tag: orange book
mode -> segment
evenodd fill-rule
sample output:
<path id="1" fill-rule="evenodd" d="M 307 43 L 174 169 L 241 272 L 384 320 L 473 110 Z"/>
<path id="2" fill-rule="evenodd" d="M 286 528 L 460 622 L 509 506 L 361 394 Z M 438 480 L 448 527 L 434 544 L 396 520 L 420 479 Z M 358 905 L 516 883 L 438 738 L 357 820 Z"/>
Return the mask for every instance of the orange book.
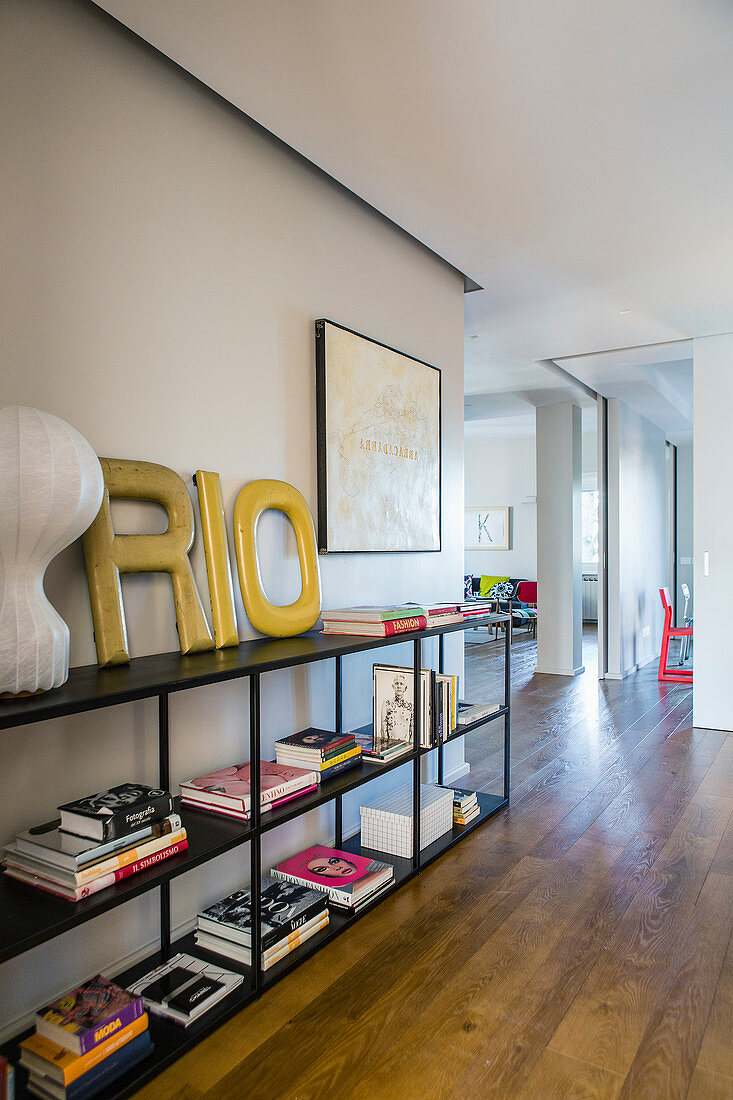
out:
<path id="1" fill-rule="evenodd" d="M 67 1086 L 146 1030 L 148 1026 L 148 1014 L 144 1013 L 127 1027 L 91 1050 L 87 1054 L 79 1056 L 49 1039 L 38 1034 L 31 1035 L 21 1042 L 21 1064 L 30 1070 L 34 1070 L 48 1077 L 52 1077 L 62 1085 Z"/>

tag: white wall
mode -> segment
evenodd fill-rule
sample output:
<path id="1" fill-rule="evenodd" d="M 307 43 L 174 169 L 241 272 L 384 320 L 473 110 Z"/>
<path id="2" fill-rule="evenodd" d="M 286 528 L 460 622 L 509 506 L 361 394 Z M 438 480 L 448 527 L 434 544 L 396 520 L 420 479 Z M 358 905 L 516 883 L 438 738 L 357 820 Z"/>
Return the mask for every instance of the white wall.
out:
<path id="1" fill-rule="evenodd" d="M 688 584 L 692 597 L 689 613 L 694 615 L 694 567 L 693 562 L 694 548 L 693 525 L 693 478 L 694 474 L 693 463 L 693 446 L 689 445 L 677 447 L 677 591 L 674 595 L 675 608 L 679 607 L 679 624 L 682 625 L 683 598 L 680 587 L 683 582 Z"/>
<path id="2" fill-rule="evenodd" d="M 470 508 L 505 505 L 510 507 L 510 549 L 506 551 L 494 550 L 466 550 L 465 555 L 465 572 L 474 575 L 508 576 L 535 579 L 537 566 L 537 503 L 522 503 L 524 497 L 536 496 L 535 436 L 507 438 L 472 436 L 467 434 L 465 441 L 465 507 Z"/>
<path id="3" fill-rule="evenodd" d="M 582 672 L 581 516 L 582 452 L 581 408 L 572 402 L 537 408 L 538 590 L 537 672 L 573 676 Z"/>
<path id="4" fill-rule="evenodd" d="M 733 706 L 730 688 L 730 624 L 733 614 L 733 571 L 731 567 L 731 548 L 733 541 L 732 479 L 729 472 L 733 443 L 730 422 L 730 411 L 733 400 L 733 334 L 694 340 L 694 618 L 694 724 L 699 727 L 733 730 Z M 709 562 L 708 576 L 704 570 L 704 555 L 707 551 Z"/>
<path id="5" fill-rule="evenodd" d="M 463 571 L 463 298 L 461 277 L 93 9 L 70 0 L 9 0 L 0 7 L 0 94 L 3 197 L 0 212 L 5 277 L 0 312 L 3 341 L 3 403 L 37 406 L 71 421 L 103 456 L 153 460 L 170 466 L 188 480 L 196 467 L 221 472 L 227 519 L 240 486 L 258 477 L 282 478 L 297 486 L 316 512 L 314 318 L 326 316 L 438 366 L 443 372 L 443 550 L 437 554 L 322 557 L 323 605 L 460 596 Z M 52 818 L 58 803 L 127 779 L 157 780 L 156 705 L 152 700 L 3 733 L 1 844 L 15 831 Z M 0 967 L 0 1029 L 79 978 L 114 965 L 156 937 L 156 898 L 151 893 Z M 172 699 L 172 778 L 177 782 L 248 754 L 248 684 L 244 681 L 179 694 Z M 332 723 L 333 667 L 317 667 L 263 677 L 263 755 L 277 737 L 300 727 Z M 164 576 L 127 578 L 124 585 L 132 655 L 177 649 L 169 581 Z M 71 627 L 72 664 L 95 661 L 88 598 L 78 543 L 51 566 L 46 591 Z M 242 848 L 173 883 L 173 924 L 189 922 L 199 908 L 249 880 L 249 852 Z M 294 539 L 279 516 L 263 520 L 260 543 L 264 580 L 272 599 L 287 603 L 299 589 Z M 262 848 L 264 868 L 302 845 L 332 836 L 332 811 L 327 809 L 271 834 Z M 368 721 L 371 707 L 370 659 L 345 661 L 346 724 Z M 155 508 L 118 507 L 126 529 L 163 524 Z M 459 636 L 449 636 L 448 665 L 458 671 L 462 658 Z M 204 599 L 207 587 L 199 538 L 192 558 Z M 358 793 L 345 809 L 347 822 L 358 816 Z M 403 648 L 390 650 L 390 660 L 412 660 Z M 251 635 L 240 603 L 241 636 Z"/>
<path id="6" fill-rule="evenodd" d="M 616 398 L 608 401 L 608 466 L 609 555 L 608 570 L 609 600 L 609 639 L 608 678 L 620 678 L 658 656 L 660 650 L 662 617 L 659 589 L 666 582 L 666 469 L 664 433 Z"/>

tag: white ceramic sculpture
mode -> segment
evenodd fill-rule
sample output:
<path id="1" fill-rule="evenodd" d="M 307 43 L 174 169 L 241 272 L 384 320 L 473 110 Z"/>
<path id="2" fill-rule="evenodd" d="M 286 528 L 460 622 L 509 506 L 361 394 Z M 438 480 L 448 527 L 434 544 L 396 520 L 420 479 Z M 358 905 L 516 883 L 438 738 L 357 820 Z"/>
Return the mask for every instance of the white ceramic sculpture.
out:
<path id="1" fill-rule="evenodd" d="M 53 558 L 86 530 L 99 510 L 104 488 L 101 468 L 96 453 L 80 433 L 60 418 L 33 408 L 10 406 L 0 409 L 0 693 L 33 693 L 62 685 L 69 675 L 69 629 L 44 593 L 43 582 L 46 569 Z"/>

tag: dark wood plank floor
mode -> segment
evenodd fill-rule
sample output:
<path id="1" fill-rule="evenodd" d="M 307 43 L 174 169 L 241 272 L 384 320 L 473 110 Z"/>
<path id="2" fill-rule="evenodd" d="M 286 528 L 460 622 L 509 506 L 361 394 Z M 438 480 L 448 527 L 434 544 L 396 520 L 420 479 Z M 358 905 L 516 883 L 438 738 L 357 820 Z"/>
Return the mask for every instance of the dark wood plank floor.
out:
<path id="1" fill-rule="evenodd" d="M 321 1098 L 505 1098 L 513 1100 L 733 1098 L 733 735 L 691 728 L 691 691 L 686 685 L 658 685 L 653 665 L 622 682 L 597 683 L 592 633 L 585 634 L 586 675 L 571 679 L 534 675 L 535 644 L 519 636 L 513 646 L 512 805 L 478 831 L 139 1093 L 140 1100 L 264 1100 Z M 466 694 L 474 699 L 499 696 L 501 645 L 475 632 L 467 643 Z M 470 777 L 484 789 L 496 789 L 501 767 L 499 723 L 469 741 Z"/>

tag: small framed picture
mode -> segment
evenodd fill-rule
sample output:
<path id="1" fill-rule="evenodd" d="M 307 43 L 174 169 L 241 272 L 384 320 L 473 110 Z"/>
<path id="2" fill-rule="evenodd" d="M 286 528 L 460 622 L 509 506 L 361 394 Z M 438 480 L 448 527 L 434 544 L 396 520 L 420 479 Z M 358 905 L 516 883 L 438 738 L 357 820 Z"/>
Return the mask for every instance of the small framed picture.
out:
<path id="1" fill-rule="evenodd" d="M 387 741 L 414 742 L 414 695 L 413 684 L 414 674 L 411 669 L 398 666 L 373 665 L 373 723 L 375 748 Z M 423 741 L 431 727 L 430 694 L 430 669 L 422 669 L 421 716 L 421 732 Z"/>
<path id="2" fill-rule="evenodd" d="M 510 549 L 509 526 L 509 516 L 510 510 L 508 506 L 476 508 L 465 509 L 465 549 L 506 550 Z"/>

